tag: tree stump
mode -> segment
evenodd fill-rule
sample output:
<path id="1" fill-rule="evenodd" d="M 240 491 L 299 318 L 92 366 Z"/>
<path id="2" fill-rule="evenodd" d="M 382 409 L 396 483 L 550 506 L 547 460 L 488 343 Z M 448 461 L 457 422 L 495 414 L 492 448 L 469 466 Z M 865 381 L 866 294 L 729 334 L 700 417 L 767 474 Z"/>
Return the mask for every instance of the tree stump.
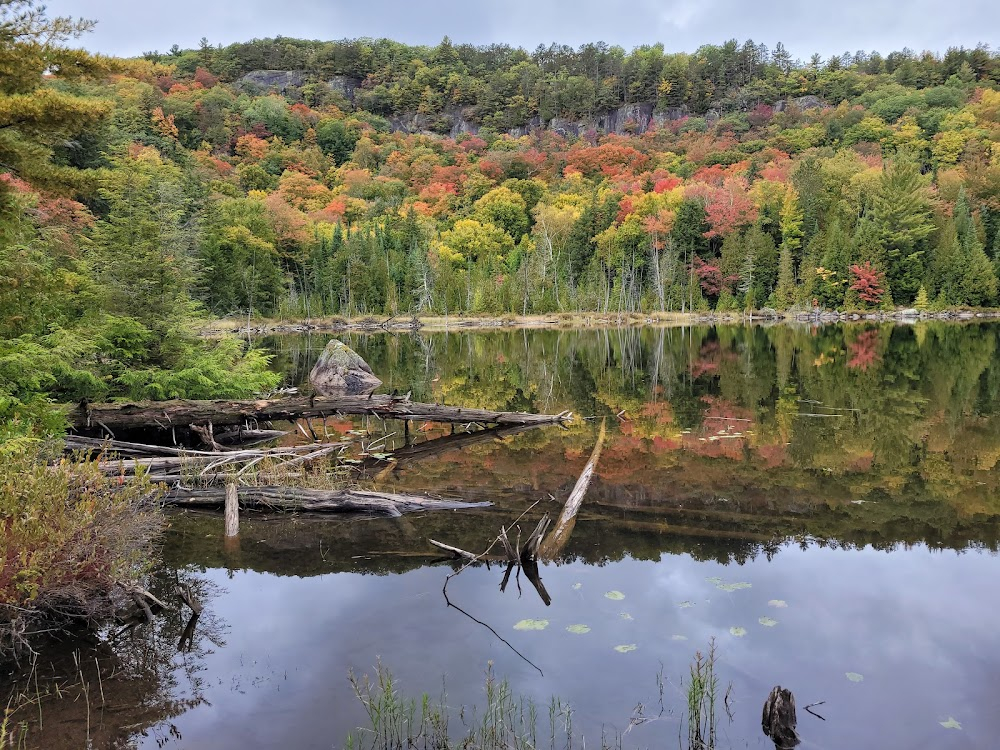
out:
<path id="1" fill-rule="evenodd" d="M 797 746 L 800 742 L 796 729 L 797 722 L 794 698 L 790 690 L 775 686 L 771 691 L 763 707 L 762 720 L 762 727 L 764 734 L 774 742 L 776 750 L 788 750 Z"/>

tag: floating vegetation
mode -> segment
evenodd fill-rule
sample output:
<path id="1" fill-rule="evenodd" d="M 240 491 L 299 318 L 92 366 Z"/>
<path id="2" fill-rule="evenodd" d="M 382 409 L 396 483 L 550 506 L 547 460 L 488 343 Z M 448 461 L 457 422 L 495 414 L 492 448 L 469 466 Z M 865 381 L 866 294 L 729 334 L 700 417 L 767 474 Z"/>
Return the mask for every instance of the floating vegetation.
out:
<path id="1" fill-rule="evenodd" d="M 847 672 L 846 675 L 847 679 L 853 682 L 858 683 L 864 681 L 864 675 L 854 672 Z"/>
<path id="2" fill-rule="evenodd" d="M 514 629 L 523 631 L 538 630 L 543 630 L 548 627 L 549 621 L 545 619 L 523 619 L 514 625 Z"/>
<path id="3" fill-rule="evenodd" d="M 720 585 L 723 581 L 722 577 L 714 576 L 712 577 L 708 577 L 704 580 L 715 585 Z"/>
<path id="4" fill-rule="evenodd" d="M 768 601 L 768 606 L 779 608 L 787 608 L 787 602 L 783 600 L 777 599 L 773 599 Z"/>
<path id="5" fill-rule="evenodd" d="M 617 652 L 622 653 L 626 653 L 634 651 L 638 648 L 636 644 L 622 644 L 614 647 Z"/>
<path id="6" fill-rule="evenodd" d="M 605 593 L 605 597 L 611 600 L 618 601 L 623 600 L 626 596 L 621 592 L 616 590 L 612 590 Z"/>
<path id="7" fill-rule="evenodd" d="M 686 641 L 688 640 L 687 636 L 676 634 L 671 636 L 671 640 L 674 641 Z"/>
<path id="8" fill-rule="evenodd" d="M 695 606 L 694 602 L 688 601 L 683 601 L 677 605 L 681 608 L 690 608 Z"/>
<path id="9" fill-rule="evenodd" d="M 732 635 L 736 637 L 742 637 L 746 635 L 747 631 L 745 628 L 741 627 L 734 626 L 729 629 L 729 631 Z"/>
<path id="10" fill-rule="evenodd" d="M 736 582 L 734 583 L 720 583 L 716 584 L 717 588 L 723 591 L 732 592 L 737 590 L 748 589 L 752 587 L 752 584 L 745 582 Z"/>
<path id="11" fill-rule="evenodd" d="M 571 588 L 574 590 L 580 590 L 582 587 L 582 583 L 577 582 L 579 583 L 574 583 Z"/>
<path id="12" fill-rule="evenodd" d="M 764 616 L 759 618 L 758 622 L 762 625 L 766 627 L 774 627 L 778 622 L 778 621 L 769 617 Z"/>
<path id="13" fill-rule="evenodd" d="M 584 624 L 575 624 L 567 627 L 566 630 L 571 633 L 578 634 L 585 634 L 590 632 L 591 628 Z"/>
<path id="14" fill-rule="evenodd" d="M 626 612 L 622 611 L 624 612 L 620 612 L 619 617 L 624 620 L 629 620 L 629 621 L 634 619 L 632 615 L 630 613 Z"/>
<path id="15" fill-rule="evenodd" d="M 947 729 L 954 729 L 961 730 L 962 728 L 961 723 L 957 721 L 954 717 L 949 716 L 947 720 L 939 722 L 941 726 Z"/>

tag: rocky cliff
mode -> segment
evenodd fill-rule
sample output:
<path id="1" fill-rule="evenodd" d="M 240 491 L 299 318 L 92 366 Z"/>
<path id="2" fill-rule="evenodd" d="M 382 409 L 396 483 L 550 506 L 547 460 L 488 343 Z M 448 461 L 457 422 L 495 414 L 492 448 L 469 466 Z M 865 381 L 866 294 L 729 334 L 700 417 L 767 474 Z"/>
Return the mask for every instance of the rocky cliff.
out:
<path id="1" fill-rule="evenodd" d="M 537 116 L 526 123 L 507 131 L 511 136 L 520 137 L 544 127 L 567 136 L 577 137 L 589 132 L 624 134 L 641 134 L 653 127 L 659 128 L 670 122 L 679 120 L 691 114 L 686 106 L 661 108 L 657 109 L 652 101 L 624 105 L 587 120 L 571 120 L 557 117 L 545 122 Z M 435 134 L 453 137 L 463 134 L 477 134 L 481 126 L 473 121 L 470 108 L 450 107 L 437 114 L 404 113 L 388 117 L 393 132 Z M 246 74 L 237 83 L 241 86 L 286 93 L 318 79 L 313 74 L 303 71 L 258 70 Z M 783 112 L 793 105 L 802 110 L 820 108 L 827 106 L 821 99 L 811 95 L 789 100 L 779 100 L 773 104 L 775 112 Z M 362 82 L 358 79 L 344 76 L 335 76 L 323 82 L 352 102 L 355 92 Z M 711 123 L 721 116 L 716 110 L 710 110 L 700 116 Z"/>

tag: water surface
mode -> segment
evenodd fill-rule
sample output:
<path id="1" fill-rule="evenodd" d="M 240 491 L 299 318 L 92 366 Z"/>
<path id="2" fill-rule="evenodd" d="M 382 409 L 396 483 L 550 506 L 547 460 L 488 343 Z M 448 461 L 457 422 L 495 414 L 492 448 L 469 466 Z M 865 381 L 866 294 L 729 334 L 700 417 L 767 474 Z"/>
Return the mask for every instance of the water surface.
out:
<path id="1" fill-rule="evenodd" d="M 623 735 L 624 747 L 679 746 L 688 663 L 715 638 L 721 689 L 731 686 L 732 721 L 721 711 L 719 747 L 772 747 L 760 731 L 760 706 L 776 683 L 794 691 L 805 748 L 987 748 L 999 734 L 995 608 L 998 585 L 1000 326 L 925 324 L 910 326 L 755 327 L 354 335 L 346 337 L 391 388 L 425 401 L 499 409 L 571 411 L 588 419 L 482 441 L 438 426 L 415 425 L 409 448 L 399 423 L 331 418 L 313 428 L 335 436 L 364 428 L 398 464 L 369 459 L 359 480 L 388 488 L 490 500 L 493 508 L 382 519 L 246 518 L 238 548 L 223 545 L 221 518 L 210 514 L 174 514 L 157 585 L 166 591 L 175 572 L 195 585 L 207 605 L 190 651 L 176 652 L 184 617 L 174 612 L 154 630 L 95 651 L 106 678 L 103 710 L 91 691 L 90 732 L 96 743 L 189 748 L 339 747 L 365 716 L 346 677 L 372 672 L 380 659 L 408 695 L 446 693 L 450 707 L 481 705 L 487 668 L 542 705 L 554 694 L 573 706 L 573 729 L 595 744 L 603 733 L 625 732 L 635 716 L 657 717 Z M 601 418 L 610 431 L 596 474 L 569 544 L 540 574 L 553 603 L 547 607 L 525 579 L 499 593 L 503 569 L 469 568 L 449 584 L 451 600 L 496 630 L 522 657 L 484 627 L 445 605 L 441 590 L 450 565 L 437 561 L 427 537 L 477 552 L 525 509 L 524 535 L 543 513 L 557 514 L 592 448 Z M 32 736 L 39 747 L 78 747 L 88 728 L 79 704 L 49 700 L 52 720 Z M 303 383 L 327 336 L 284 336 L 266 341 L 290 383 Z M 521 620 L 547 620 L 544 630 L 515 630 Z M 821 721 L 801 709 L 820 700 Z M 665 680 L 662 712 L 656 674 Z"/>

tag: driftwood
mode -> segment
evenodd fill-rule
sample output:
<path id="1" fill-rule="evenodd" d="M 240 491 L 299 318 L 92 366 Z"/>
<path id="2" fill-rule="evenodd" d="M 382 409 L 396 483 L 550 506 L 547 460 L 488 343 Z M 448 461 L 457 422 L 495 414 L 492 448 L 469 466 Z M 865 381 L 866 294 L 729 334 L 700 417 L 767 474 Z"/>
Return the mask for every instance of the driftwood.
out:
<path id="1" fill-rule="evenodd" d="M 536 556 L 542 559 L 552 559 L 562 551 L 569 539 L 574 528 L 578 512 L 595 471 L 602 449 L 606 434 L 606 421 L 602 420 L 596 444 L 589 459 L 568 498 L 552 533 L 536 549 Z"/>
<path id="2" fill-rule="evenodd" d="M 800 742 L 796 729 L 797 722 L 794 697 L 790 690 L 775 686 L 771 691 L 763 707 L 762 720 L 762 729 L 765 735 L 773 741 L 776 750 L 789 750 L 797 746 Z"/>
<path id="3" fill-rule="evenodd" d="M 294 421 L 301 417 L 320 417 L 338 414 L 373 415 L 381 418 L 438 422 L 494 424 L 502 426 L 557 423 L 572 419 L 570 411 L 552 415 L 517 412 L 505 412 L 413 402 L 407 398 L 390 395 L 367 396 L 331 396 L 297 397 L 268 400 L 213 400 L 209 401 L 177 400 L 154 402 L 91 404 L 78 405 L 69 409 L 66 416 L 74 428 L 83 429 L 99 426 L 107 428 L 135 428 L 158 426 L 164 429 L 211 423 L 215 426 L 243 424 L 249 420 L 277 420 Z"/>
<path id="4" fill-rule="evenodd" d="M 440 499 L 423 496 L 355 490 L 326 490 L 285 487 L 242 487 L 238 490 L 242 507 L 265 508 L 311 512 L 360 512 L 395 517 L 409 512 L 444 509 L 463 509 L 487 506 L 491 503 L 472 503 L 449 499 Z M 175 487 L 168 490 L 164 498 L 166 504 L 184 507 L 225 507 L 225 488 L 195 488 Z"/>

